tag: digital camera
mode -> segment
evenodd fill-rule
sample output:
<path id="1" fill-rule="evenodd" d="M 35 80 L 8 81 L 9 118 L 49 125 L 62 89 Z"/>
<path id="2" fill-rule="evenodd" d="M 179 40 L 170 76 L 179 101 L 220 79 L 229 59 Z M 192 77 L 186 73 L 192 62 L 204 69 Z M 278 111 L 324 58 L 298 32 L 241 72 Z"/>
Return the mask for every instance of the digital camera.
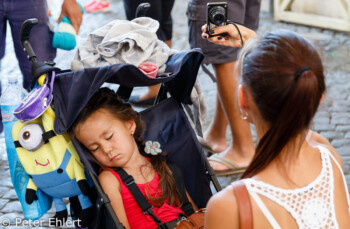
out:
<path id="1" fill-rule="evenodd" d="M 209 31 L 216 27 L 221 26 L 223 26 L 227 24 L 227 2 L 210 2 L 212 3 L 207 3 L 207 18 L 206 16 L 207 22 L 207 33 L 208 33 L 210 37 Z"/>

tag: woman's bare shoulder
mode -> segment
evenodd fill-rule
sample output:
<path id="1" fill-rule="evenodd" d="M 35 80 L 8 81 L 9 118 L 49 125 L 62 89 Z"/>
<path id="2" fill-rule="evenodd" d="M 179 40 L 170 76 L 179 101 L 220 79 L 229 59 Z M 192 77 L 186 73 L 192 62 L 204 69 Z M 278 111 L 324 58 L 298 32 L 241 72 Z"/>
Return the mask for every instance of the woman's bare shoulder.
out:
<path id="1" fill-rule="evenodd" d="M 319 134 L 315 132 L 310 130 L 307 137 L 309 144 L 313 145 L 314 146 L 320 145 L 328 149 L 329 150 L 340 165 L 341 167 L 342 165 L 342 160 L 339 154 L 338 153 L 326 138 Z"/>
<path id="2" fill-rule="evenodd" d="M 206 221 L 206 228 L 239 228 L 238 211 L 237 203 L 236 198 L 233 191 L 232 185 L 228 185 L 226 188 L 212 196 L 207 205 Z"/>

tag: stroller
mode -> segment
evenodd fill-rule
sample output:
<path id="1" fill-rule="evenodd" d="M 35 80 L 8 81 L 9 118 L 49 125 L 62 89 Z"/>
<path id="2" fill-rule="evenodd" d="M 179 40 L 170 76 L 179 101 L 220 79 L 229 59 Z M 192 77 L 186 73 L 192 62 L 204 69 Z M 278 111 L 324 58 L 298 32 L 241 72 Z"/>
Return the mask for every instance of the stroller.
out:
<path id="1" fill-rule="evenodd" d="M 213 171 L 205 157 L 201 146 L 197 140 L 196 135 L 183 109 L 181 104 L 191 104 L 190 94 L 195 83 L 200 64 L 203 58 L 200 48 L 174 54 L 167 60 L 165 74 L 153 79 L 146 76 L 135 66 L 125 63 L 95 68 L 88 68 L 80 71 L 60 70 L 50 63 L 45 63 L 37 61 L 29 42 L 30 29 L 36 24 L 35 19 L 29 19 L 23 24 L 21 32 L 21 41 L 28 58 L 32 61 L 33 85 L 41 75 L 54 71 L 56 75 L 53 88 L 53 104 L 55 113 L 54 130 L 57 134 L 63 134 L 67 132 L 81 111 L 95 92 L 105 83 L 120 84 L 117 93 L 122 100 L 127 101 L 134 87 L 162 84 L 153 107 L 139 112 L 146 126 L 143 136 L 145 140 L 157 141 L 162 145 L 162 149 L 167 153 L 167 160 L 180 168 L 183 174 L 186 189 L 196 205 L 200 208 L 205 207 L 212 194 L 210 186 L 210 180 L 217 191 L 222 190 Z M 107 196 L 102 189 L 97 178 L 99 166 L 87 154 L 87 149 L 73 138 L 71 138 L 74 146 L 80 157 L 81 161 L 84 165 L 89 176 L 93 182 L 93 187 L 90 198 L 94 204 L 96 213 L 90 228 L 124 228 L 118 219 Z M 81 209 L 72 208 L 71 213 L 73 218 Z"/>

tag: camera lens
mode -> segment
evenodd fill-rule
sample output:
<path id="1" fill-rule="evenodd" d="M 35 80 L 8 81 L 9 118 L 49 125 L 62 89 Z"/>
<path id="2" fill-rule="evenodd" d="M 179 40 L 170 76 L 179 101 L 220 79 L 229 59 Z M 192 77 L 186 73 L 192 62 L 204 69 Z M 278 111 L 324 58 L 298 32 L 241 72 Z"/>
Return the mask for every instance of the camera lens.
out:
<path id="1" fill-rule="evenodd" d="M 225 8 L 221 6 L 215 6 L 209 10 L 209 16 L 210 22 L 214 24 L 219 26 L 221 24 L 226 20 L 225 12 Z"/>

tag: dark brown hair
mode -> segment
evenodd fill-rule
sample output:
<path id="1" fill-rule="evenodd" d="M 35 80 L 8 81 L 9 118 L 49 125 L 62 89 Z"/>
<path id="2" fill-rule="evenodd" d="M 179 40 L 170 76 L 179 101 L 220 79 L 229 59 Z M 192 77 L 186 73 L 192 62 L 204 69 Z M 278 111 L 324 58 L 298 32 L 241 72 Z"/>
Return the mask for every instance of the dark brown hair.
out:
<path id="1" fill-rule="evenodd" d="M 136 124 L 136 128 L 133 135 L 139 150 L 139 152 L 145 155 L 144 151 L 145 143 L 142 134 L 144 130 L 144 124 L 140 117 L 139 113 L 132 109 L 130 104 L 122 102 L 114 91 L 108 88 L 101 88 L 95 93 L 81 112 L 72 127 L 71 132 L 74 136 L 74 131 L 78 124 L 87 120 L 92 113 L 102 108 L 107 110 L 119 120 L 126 121 L 134 120 Z M 159 206 L 165 202 L 180 207 L 181 203 L 180 195 L 170 169 L 160 156 L 147 155 L 150 159 L 152 167 L 156 170 L 159 176 L 159 188 L 161 191 L 161 195 L 157 197 L 149 196 L 147 190 L 146 191 L 148 197 L 155 205 Z M 102 167 L 104 167 L 98 163 L 91 152 L 89 151 L 90 156 Z"/>
<path id="2" fill-rule="evenodd" d="M 261 171 L 278 156 L 287 143 L 303 131 L 308 129 L 318 107 L 321 98 L 325 90 L 324 74 L 321 59 L 313 45 L 306 39 L 297 33 L 286 30 L 277 30 L 269 33 L 249 47 L 241 52 L 241 71 L 242 83 L 252 95 L 253 99 L 257 106 L 264 120 L 268 123 L 270 128 L 260 140 L 257 146 L 253 160 L 241 178 L 251 177 Z"/>

